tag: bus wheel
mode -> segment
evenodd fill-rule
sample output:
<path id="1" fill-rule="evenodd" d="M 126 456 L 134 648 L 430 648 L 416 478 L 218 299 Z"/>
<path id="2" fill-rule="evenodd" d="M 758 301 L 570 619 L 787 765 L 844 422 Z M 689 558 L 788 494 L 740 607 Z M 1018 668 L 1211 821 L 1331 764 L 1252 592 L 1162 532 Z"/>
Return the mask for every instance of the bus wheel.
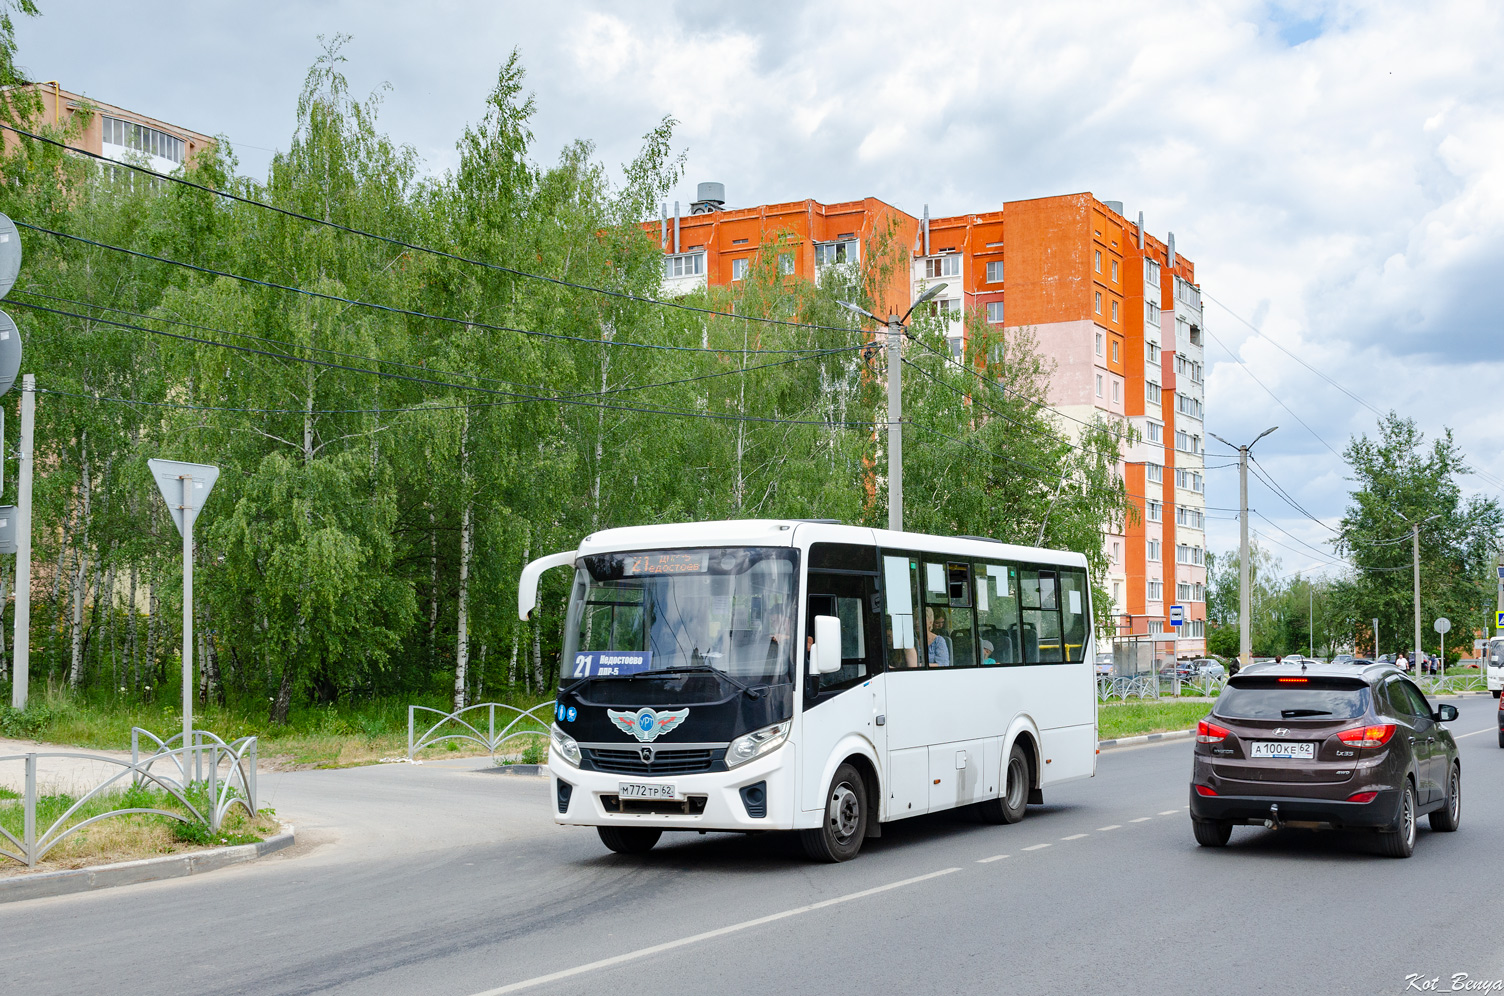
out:
<path id="1" fill-rule="evenodd" d="M 1024 817 L 1030 788 L 1029 768 L 1026 754 L 1022 745 L 1015 742 L 1008 759 L 1003 790 L 999 798 L 988 800 L 980 804 L 979 811 L 985 822 L 999 824 L 1017 823 Z"/>
<path id="2" fill-rule="evenodd" d="M 631 827 L 599 826 L 597 830 L 602 843 L 613 852 L 624 854 L 640 854 L 651 850 L 660 838 L 662 831 L 657 829 Z"/>
<path id="3" fill-rule="evenodd" d="M 827 798 L 823 821 L 820 828 L 800 831 L 801 841 L 808 856 L 814 860 L 828 862 L 842 862 L 855 857 L 863 842 L 869 817 L 865 785 L 859 773 L 850 764 L 843 764 L 835 772 Z"/>

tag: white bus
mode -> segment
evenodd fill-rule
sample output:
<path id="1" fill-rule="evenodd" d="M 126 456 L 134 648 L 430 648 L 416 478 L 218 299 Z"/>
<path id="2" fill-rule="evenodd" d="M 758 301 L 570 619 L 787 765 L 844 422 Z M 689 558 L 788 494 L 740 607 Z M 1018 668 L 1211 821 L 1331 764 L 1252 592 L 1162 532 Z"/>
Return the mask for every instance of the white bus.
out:
<path id="1" fill-rule="evenodd" d="M 595 826 L 606 847 L 625 854 L 647 851 L 666 830 L 727 831 L 798 830 L 810 856 L 829 862 L 849 859 L 888 822 L 961 806 L 976 806 L 989 822 L 1016 823 L 1049 785 L 1095 775 L 1097 744 L 1094 644 L 1086 559 L 1079 554 L 1013 546 L 986 539 L 922 535 L 804 520 L 742 520 L 609 529 L 586 537 L 577 550 L 540 559 L 523 569 L 518 614 L 529 619 L 542 570 L 573 566 L 549 763 L 555 819 L 559 824 Z"/>
<path id="2" fill-rule="evenodd" d="M 1504 687 L 1504 638 L 1496 637 L 1489 642 L 1484 652 L 1487 687 L 1495 698 L 1499 698 Z"/>

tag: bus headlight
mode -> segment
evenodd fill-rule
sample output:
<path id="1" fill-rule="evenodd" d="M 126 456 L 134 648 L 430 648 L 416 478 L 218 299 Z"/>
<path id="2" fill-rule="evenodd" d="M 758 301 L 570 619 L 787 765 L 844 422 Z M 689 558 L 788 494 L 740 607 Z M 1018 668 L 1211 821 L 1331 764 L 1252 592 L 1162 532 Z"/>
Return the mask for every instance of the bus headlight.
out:
<path id="1" fill-rule="evenodd" d="M 581 760 L 581 753 L 577 741 L 565 733 L 555 724 L 550 731 L 553 745 L 558 754 L 573 765 L 578 766 Z"/>
<path id="2" fill-rule="evenodd" d="M 739 737 L 730 743 L 725 759 L 727 766 L 731 768 L 776 749 L 787 739 L 791 726 L 791 722 L 783 722 Z"/>

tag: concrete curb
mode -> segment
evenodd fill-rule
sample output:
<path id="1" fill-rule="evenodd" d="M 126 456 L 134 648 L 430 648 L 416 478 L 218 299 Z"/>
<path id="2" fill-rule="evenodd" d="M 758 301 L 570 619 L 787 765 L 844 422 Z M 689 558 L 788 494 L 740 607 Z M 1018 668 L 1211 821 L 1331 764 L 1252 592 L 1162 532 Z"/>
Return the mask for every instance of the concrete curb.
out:
<path id="1" fill-rule="evenodd" d="M 546 764 L 512 764 L 508 765 L 494 765 L 475 770 L 498 774 L 508 774 L 526 776 L 544 776 L 548 774 L 549 770 Z"/>
<path id="2" fill-rule="evenodd" d="M 185 877 L 252 860 L 291 846 L 295 841 L 294 827 L 284 824 L 283 832 L 257 843 L 194 852 L 179 856 L 165 856 L 78 869 L 36 873 L 0 879 L 0 904 L 90 891 L 151 881 Z"/>
<path id="3" fill-rule="evenodd" d="M 1195 729 L 1158 733 L 1105 740 L 1099 740 L 1099 750 L 1128 746 L 1162 740 L 1172 740 L 1188 738 L 1195 735 Z"/>

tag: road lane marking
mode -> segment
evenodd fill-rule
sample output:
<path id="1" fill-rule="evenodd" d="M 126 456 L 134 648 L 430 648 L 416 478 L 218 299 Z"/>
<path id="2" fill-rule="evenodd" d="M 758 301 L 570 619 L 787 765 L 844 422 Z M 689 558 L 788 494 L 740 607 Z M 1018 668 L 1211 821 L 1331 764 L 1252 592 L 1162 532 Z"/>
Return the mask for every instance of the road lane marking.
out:
<path id="1" fill-rule="evenodd" d="M 1006 854 L 1002 854 L 980 859 L 978 859 L 976 863 L 990 863 L 1010 857 Z"/>
<path id="2" fill-rule="evenodd" d="M 1144 822 L 1152 819 L 1152 817 L 1143 817 L 1131 820 L 1130 819 L 1130 823 L 1135 823 Z"/>
<path id="3" fill-rule="evenodd" d="M 1024 851 L 1033 851 L 1049 847 L 1051 843 L 1043 843 L 1023 848 Z"/>
<path id="4" fill-rule="evenodd" d="M 1104 826 L 1106 827 L 1097 828 L 1097 832 L 1102 832 L 1109 831 L 1115 829 L 1121 828 L 1121 825 L 1115 825 Z"/>
<path id="5" fill-rule="evenodd" d="M 1162 816 L 1169 815 L 1178 815 L 1181 810 L 1169 810 L 1167 811 L 1163 811 L 1157 814 Z"/>
<path id="6" fill-rule="evenodd" d="M 1083 838 L 1089 835 L 1086 833 L 1080 833 L 1062 838 L 1061 839 L 1065 841 L 1069 841 Z"/>
<path id="7" fill-rule="evenodd" d="M 717 938 L 744 930 L 930 880 L 959 871 L 960 867 L 952 867 L 814 903 L 651 946 L 477 993 L 472 996 L 501 996 L 618 965 L 704 941 Z"/>
<path id="8" fill-rule="evenodd" d="M 1466 734 L 1454 735 L 1454 739 L 1459 739 L 1483 733 L 1489 732 L 1494 728 L 1488 727 L 1483 729 L 1477 730 Z"/>

